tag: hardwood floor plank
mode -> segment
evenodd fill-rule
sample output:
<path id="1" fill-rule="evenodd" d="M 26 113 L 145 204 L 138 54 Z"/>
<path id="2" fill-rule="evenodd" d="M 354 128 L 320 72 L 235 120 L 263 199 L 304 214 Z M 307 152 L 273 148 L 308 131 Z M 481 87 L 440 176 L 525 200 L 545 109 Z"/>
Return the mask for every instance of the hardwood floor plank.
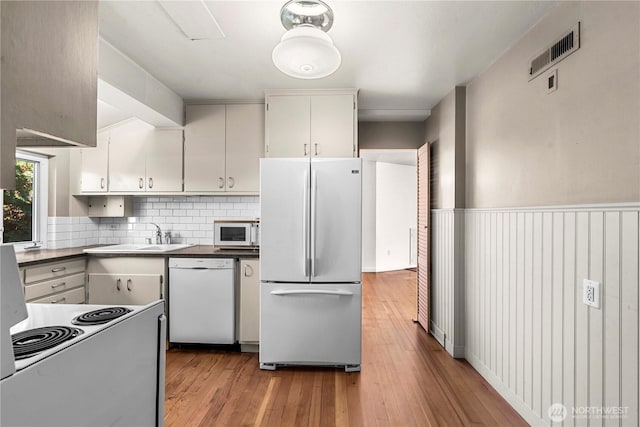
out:
<path id="1" fill-rule="evenodd" d="M 341 369 L 310 367 L 291 367 L 270 371 L 260 371 L 257 354 L 228 352 L 204 349 L 171 349 L 167 354 L 165 426 L 295 426 L 457 426 L 461 425 L 510 426 L 527 425 L 524 421 L 466 361 L 452 359 L 439 343 L 411 319 L 415 316 L 416 273 L 408 271 L 363 274 L 362 363 L 360 373 L 346 373 Z"/>

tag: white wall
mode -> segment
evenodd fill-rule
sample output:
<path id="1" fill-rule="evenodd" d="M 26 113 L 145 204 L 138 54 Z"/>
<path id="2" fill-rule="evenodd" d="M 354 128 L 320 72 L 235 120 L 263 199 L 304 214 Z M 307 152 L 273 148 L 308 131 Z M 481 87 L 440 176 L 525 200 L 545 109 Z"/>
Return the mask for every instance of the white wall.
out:
<path id="1" fill-rule="evenodd" d="M 467 87 L 466 172 L 466 207 L 476 208 L 568 205 L 598 203 L 620 203 L 640 200 L 640 7 L 640 2 L 592 1 L 568 1 L 559 3 L 528 33 L 486 71 L 471 81 Z M 558 90 L 547 94 L 545 73 L 529 82 L 526 75 L 528 59 L 578 22 L 581 26 L 580 49 L 550 68 L 558 70 Z"/>
<path id="2" fill-rule="evenodd" d="M 410 228 L 416 228 L 417 214 L 416 198 L 417 190 L 416 167 L 389 163 L 377 162 L 376 167 L 376 271 L 385 271 L 403 269 L 416 266 L 410 264 Z"/>
<path id="3" fill-rule="evenodd" d="M 451 263 L 452 220 L 460 211 L 434 212 L 432 219 L 434 276 L 432 286 L 435 321 L 445 344 L 449 335 L 460 336 L 457 326 L 464 322 L 465 357 L 531 425 L 549 425 L 548 405 L 562 402 L 569 412 L 563 426 L 639 426 L 639 355 L 640 329 L 638 284 L 640 195 L 640 101 L 640 4 L 636 2 L 560 2 L 528 33 L 490 67 L 467 86 L 466 173 L 466 207 L 463 211 L 464 251 L 461 262 Z M 552 68 L 558 68 L 558 90 L 547 95 L 543 77 L 527 82 L 526 65 L 530 56 L 580 20 L 582 28 L 580 49 Z M 582 280 L 588 278 L 602 282 L 602 308 L 590 308 L 581 303 Z M 454 275 L 464 275 L 465 310 L 456 310 Z M 622 417 L 602 417 L 597 411 L 619 409 Z"/>

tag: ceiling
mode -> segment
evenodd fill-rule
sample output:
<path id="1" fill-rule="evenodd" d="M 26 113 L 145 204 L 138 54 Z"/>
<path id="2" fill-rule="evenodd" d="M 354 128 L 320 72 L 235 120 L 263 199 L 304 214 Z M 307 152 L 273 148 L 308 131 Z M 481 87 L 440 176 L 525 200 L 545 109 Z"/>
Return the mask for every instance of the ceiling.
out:
<path id="1" fill-rule="evenodd" d="M 446 1 L 361 1 L 327 0 L 335 15 L 334 25 L 328 33 L 342 54 L 342 65 L 335 74 L 319 80 L 300 80 L 286 76 L 276 69 L 271 60 L 271 51 L 285 31 L 280 22 L 279 12 L 285 1 L 206 1 L 205 4 L 225 37 L 206 40 L 189 40 L 170 18 L 165 9 L 156 1 L 100 1 L 100 35 L 186 100 L 203 100 L 264 99 L 264 89 L 356 87 L 359 91 L 359 114 L 381 120 L 424 120 L 431 108 L 457 85 L 464 85 L 485 69 L 532 27 L 554 3 L 546 1 L 482 1 L 468 2 Z"/>

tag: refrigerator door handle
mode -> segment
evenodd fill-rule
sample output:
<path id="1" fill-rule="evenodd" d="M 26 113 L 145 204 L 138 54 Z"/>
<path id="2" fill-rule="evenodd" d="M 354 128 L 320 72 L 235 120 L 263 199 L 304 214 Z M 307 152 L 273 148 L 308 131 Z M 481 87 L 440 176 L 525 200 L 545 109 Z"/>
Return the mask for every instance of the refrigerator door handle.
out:
<path id="1" fill-rule="evenodd" d="M 338 290 L 333 290 L 311 289 L 294 289 L 290 290 L 275 290 L 270 292 L 271 295 L 281 296 L 292 295 L 321 295 L 344 296 L 351 296 L 354 294 L 350 291 Z"/>
<path id="2" fill-rule="evenodd" d="M 309 179 L 309 172 L 307 169 L 305 172 L 304 186 L 303 197 L 303 242 L 303 266 L 304 276 L 307 277 L 309 276 L 309 215 L 308 209 L 309 205 L 308 196 L 309 186 L 310 188 Z"/>
<path id="3" fill-rule="evenodd" d="M 316 273 L 316 218 L 317 202 L 316 198 L 317 194 L 317 172 L 314 170 L 312 170 L 311 175 L 311 246 L 311 277 L 315 277 Z"/>

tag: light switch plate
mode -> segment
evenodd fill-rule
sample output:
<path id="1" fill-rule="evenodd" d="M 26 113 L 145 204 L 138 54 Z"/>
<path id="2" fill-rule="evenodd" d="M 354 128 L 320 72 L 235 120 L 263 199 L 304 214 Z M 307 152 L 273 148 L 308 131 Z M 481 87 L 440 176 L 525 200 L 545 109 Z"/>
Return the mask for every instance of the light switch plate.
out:
<path id="1" fill-rule="evenodd" d="M 600 283 L 592 280 L 584 279 L 583 282 L 583 303 L 594 308 L 600 308 Z"/>

